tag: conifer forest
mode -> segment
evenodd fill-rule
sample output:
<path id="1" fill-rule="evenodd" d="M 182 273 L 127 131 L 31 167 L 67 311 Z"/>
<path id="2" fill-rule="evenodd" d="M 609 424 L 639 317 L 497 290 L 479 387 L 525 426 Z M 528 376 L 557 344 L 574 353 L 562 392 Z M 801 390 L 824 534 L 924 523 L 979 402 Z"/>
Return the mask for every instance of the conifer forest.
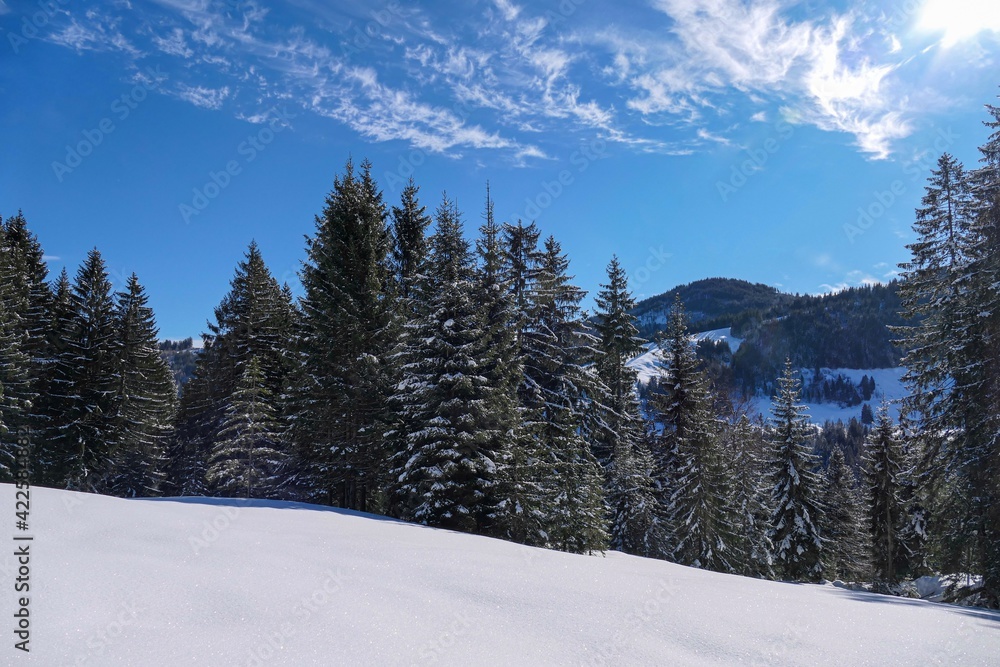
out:
<path id="1" fill-rule="evenodd" d="M 386 199 L 369 162 L 346 158 L 318 212 L 301 257 L 299 294 L 273 276 L 259 245 L 248 238 L 244 257 L 233 269 L 228 292 L 215 308 L 180 383 L 167 358 L 190 345 L 163 342 L 140 275 L 114 289 L 105 256 L 95 247 L 75 272 L 51 275 L 26 210 L 4 218 L 0 247 L 0 474 L 12 483 L 19 439 L 30 438 L 32 484 L 125 498 L 202 496 L 297 501 L 384 515 L 410 522 L 581 555 L 617 551 L 723 573 L 794 582 L 845 581 L 897 596 L 923 574 L 951 575 L 957 583 L 949 599 L 1000 609 L 1000 106 L 987 106 L 988 137 L 977 164 L 963 164 L 945 152 L 923 176 L 923 198 L 911 221 L 917 238 L 893 288 L 899 304 L 890 324 L 871 334 L 898 352 L 908 393 L 892 414 L 886 402 L 846 431 L 812 426 L 804 407 L 804 392 L 843 393 L 843 387 L 810 385 L 809 363 L 792 356 L 724 383 L 709 351 L 692 344 L 692 321 L 679 294 L 664 304 L 665 322 L 640 321 L 627 272 L 609 247 L 605 280 L 594 293 L 591 310 L 561 242 L 532 221 L 497 217 L 494 200 L 504 195 L 484 185 L 482 205 L 462 210 L 449 196 L 430 196 L 411 178 L 396 202 Z M 653 343 L 663 357 L 653 382 L 641 383 L 631 362 Z M 755 393 L 764 388 L 773 399 L 763 417 L 749 409 Z"/>

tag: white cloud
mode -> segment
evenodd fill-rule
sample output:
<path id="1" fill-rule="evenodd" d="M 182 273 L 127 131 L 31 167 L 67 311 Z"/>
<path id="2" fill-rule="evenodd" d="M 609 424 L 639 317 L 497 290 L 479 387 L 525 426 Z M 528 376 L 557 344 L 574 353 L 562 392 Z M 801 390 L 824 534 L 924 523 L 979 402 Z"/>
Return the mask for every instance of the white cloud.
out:
<path id="1" fill-rule="evenodd" d="M 153 41 L 159 49 L 165 53 L 186 58 L 192 57 L 193 52 L 187 45 L 183 32 L 180 28 L 174 28 L 167 36 L 163 37 L 157 35 L 153 37 Z"/>
<path id="2" fill-rule="evenodd" d="M 216 110 L 220 108 L 227 97 L 229 97 L 230 91 L 229 87 L 225 86 L 220 88 L 211 88 L 200 86 L 189 86 L 183 83 L 178 83 L 173 93 L 179 98 L 199 107 Z"/>

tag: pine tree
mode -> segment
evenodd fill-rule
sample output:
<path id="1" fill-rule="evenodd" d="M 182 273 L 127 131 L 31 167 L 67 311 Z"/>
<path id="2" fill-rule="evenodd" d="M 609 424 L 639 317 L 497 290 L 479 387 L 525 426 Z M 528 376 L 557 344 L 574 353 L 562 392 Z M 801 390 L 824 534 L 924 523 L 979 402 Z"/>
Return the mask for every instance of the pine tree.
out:
<path id="1" fill-rule="evenodd" d="M 487 506 L 495 509 L 485 527 L 490 534 L 505 537 L 508 513 L 516 513 L 516 488 L 508 488 L 508 480 L 516 487 L 517 479 L 507 480 L 505 467 L 510 463 L 518 469 L 521 462 L 513 460 L 520 430 L 517 396 L 517 389 L 523 373 L 518 356 L 518 344 L 516 332 L 518 320 L 510 287 L 511 279 L 506 265 L 501 226 L 495 220 L 493 203 L 488 184 L 483 224 L 480 228 L 476 246 L 478 262 L 474 283 L 474 297 L 480 308 L 481 324 L 484 336 L 484 350 L 479 364 L 480 370 L 491 390 L 491 404 L 487 412 L 488 421 L 484 426 L 488 440 L 488 456 L 498 465 L 497 482 L 493 490 L 494 497 L 488 499 Z"/>
<path id="2" fill-rule="evenodd" d="M 744 413 L 733 422 L 726 426 L 723 436 L 723 462 L 729 472 L 730 504 L 735 535 L 733 552 L 737 555 L 736 572 L 745 576 L 773 578 L 773 546 L 769 538 L 771 513 L 770 488 L 767 484 L 767 457 L 763 423 L 752 423 Z"/>
<path id="3" fill-rule="evenodd" d="M 75 315 L 75 325 L 66 348 L 67 354 L 61 361 L 68 376 L 67 393 L 61 397 L 65 402 L 66 411 L 60 418 L 55 445 L 59 456 L 69 462 L 67 478 L 63 481 L 67 488 L 101 492 L 106 489 L 106 479 L 111 467 L 111 450 L 107 435 L 112 431 L 116 414 L 115 393 L 119 383 L 116 350 L 115 308 L 105 264 L 99 252 L 95 249 L 90 251 L 77 273 L 72 288 L 71 301 Z"/>
<path id="4" fill-rule="evenodd" d="M 976 568 L 983 576 L 979 602 L 994 608 L 1000 608 L 1000 106 L 986 105 L 992 118 L 984 123 L 991 133 L 985 144 L 980 147 L 981 163 L 972 176 L 975 205 L 974 240 L 966 280 L 962 285 L 967 290 L 964 306 L 959 318 L 962 323 L 962 331 L 952 345 L 959 348 L 959 363 L 954 373 L 956 388 L 960 393 L 965 419 L 965 446 L 959 451 L 953 451 L 949 457 L 968 492 L 968 513 L 963 522 L 972 529 L 968 540 Z"/>
<path id="5" fill-rule="evenodd" d="M 349 160 L 342 177 L 337 177 L 322 214 L 316 218 L 316 235 L 307 241 L 307 259 L 300 275 L 305 294 L 302 300 L 302 334 L 297 345 L 301 365 L 293 391 L 295 416 L 293 432 L 302 469 L 299 485 L 305 490 L 307 499 L 362 510 L 378 505 L 385 478 L 384 432 L 393 380 L 390 362 L 395 341 L 396 310 L 389 257 L 391 242 L 382 196 L 372 178 L 370 163 L 363 163 L 360 176 L 356 176 Z"/>
<path id="6" fill-rule="evenodd" d="M 591 442 L 584 436 L 593 434 L 586 422 L 597 392 L 594 387 L 599 381 L 594 366 L 596 340 L 588 331 L 580 308 L 585 292 L 573 284 L 567 272 L 569 261 L 551 235 L 545 242 L 529 301 L 523 355 L 525 381 L 533 388 L 534 403 L 528 406 L 536 416 L 531 432 L 538 440 L 543 491 L 548 495 L 545 528 L 549 545 L 562 550 L 581 553 L 603 550 L 607 541 L 603 481 L 599 464 L 593 455 Z"/>
<path id="7" fill-rule="evenodd" d="M 866 581 L 870 570 L 869 563 L 871 550 L 868 523 L 861 494 L 857 487 L 853 472 L 846 464 L 842 447 L 834 446 L 826 473 L 821 501 L 824 507 L 821 529 L 825 542 L 823 553 L 823 569 L 825 578 L 852 581 Z"/>
<path id="8" fill-rule="evenodd" d="M 117 384 L 114 397 L 116 411 L 111 430 L 107 435 L 112 458 L 110 475 L 105 487 L 109 493 L 124 497 L 158 495 L 163 478 L 176 398 L 176 389 L 171 371 L 159 353 L 155 320 L 146 293 L 133 273 L 128 280 L 126 291 L 117 294 L 116 339 Z"/>
<path id="9" fill-rule="evenodd" d="M 228 399 L 224 418 L 214 443 L 205 479 L 217 494 L 229 497 L 264 498 L 274 497 L 280 490 L 280 481 L 277 476 L 286 456 L 286 450 L 276 418 L 272 395 L 268 387 L 263 365 L 257 356 L 252 356 L 246 364 L 237 388 Z"/>
<path id="10" fill-rule="evenodd" d="M 206 492 L 204 476 L 207 470 L 207 463 L 234 393 L 239 386 L 250 359 L 257 357 L 266 391 L 273 397 L 275 413 L 282 414 L 285 408 L 284 392 L 294 369 L 289 347 L 298 320 L 289 290 L 280 286 L 271 274 L 256 243 L 252 241 L 243 259 L 238 263 L 228 292 L 214 311 L 214 321 L 208 324 L 209 333 L 203 334 L 203 349 L 197 360 L 194 375 L 185 387 L 178 407 L 175 434 L 170 446 L 167 492 L 179 495 L 198 495 Z M 291 472 L 285 467 L 285 475 L 290 478 Z M 216 480 L 215 487 L 225 486 Z"/>
<path id="11" fill-rule="evenodd" d="M 54 283 L 53 296 L 46 315 L 50 325 L 46 335 L 43 355 L 47 362 L 42 367 L 39 384 L 43 389 L 36 412 L 39 429 L 35 436 L 35 483 L 60 488 L 65 486 L 70 474 L 72 451 L 66 440 L 64 430 L 75 401 L 72 387 L 76 358 L 70 346 L 76 333 L 78 316 L 73 299 L 73 288 L 65 267 Z"/>
<path id="12" fill-rule="evenodd" d="M 0 243 L 0 480 L 12 482 L 19 429 L 26 426 L 34 397 L 31 392 L 29 370 L 29 356 L 24 352 L 25 341 L 23 321 L 24 307 L 19 303 L 14 289 L 16 268 L 14 264 L 11 251 L 4 243 Z"/>
<path id="13" fill-rule="evenodd" d="M 903 277 L 899 290 L 904 316 L 916 320 L 917 324 L 897 329 L 902 336 L 900 342 L 906 352 L 902 363 L 908 368 L 904 378 L 911 390 L 906 407 L 921 416 L 921 428 L 932 456 L 936 456 L 943 446 L 942 435 L 961 425 L 961 398 L 954 394 L 955 342 L 961 331 L 962 285 L 970 259 L 972 241 L 970 234 L 973 211 L 969 178 L 963 166 L 947 153 L 938 159 L 937 169 L 932 171 L 914 226 L 918 241 L 907 246 L 912 251 L 912 261 L 901 265 Z"/>
<path id="14" fill-rule="evenodd" d="M 535 340 L 531 335 L 530 314 L 533 294 L 540 270 L 541 254 L 538 248 L 539 231 L 534 224 L 525 225 L 519 221 L 516 225 L 505 224 L 501 230 L 504 261 L 504 273 L 513 310 L 510 328 L 514 336 L 515 360 L 519 374 L 517 378 L 516 430 L 502 454 L 501 464 L 498 472 L 501 500 L 498 521 L 501 536 L 508 540 L 535 546 L 545 546 L 548 541 L 546 522 L 549 506 L 545 491 L 551 469 L 543 464 L 548 458 L 538 433 L 544 403 L 541 386 L 534 380 L 540 375 L 527 369 Z"/>
<path id="15" fill-rule="evenodd" d="M 956 168 L 949 156 L 943 156 L 929 181 L 923 209 L 917 211 L 918 242 L 910 246 L 914 258 L 904 267 L 904 281 L 901 286 L 905 315 L 924 319 L 901 331 L 911 395 L 906 404 L 918 414 L 920 437 L 919 449 L 924 453 L 919 478 L 929 486 L 923 494 L 936 500 L 932 522 L 944 531 L 935 542 L 946 547 L 945 560 L 955 563 L 954 553 L 963 553 L 964 566 L 983 573 L 980 603 L 1000 608 L 1000 417 L 1000 288 L 1000 107 L 986 105 L 992 119 L 985 123 L 993 132 L 981 149 L 981 166 L 968 175 Z M 957 175 L 946 183 L 945 168 Z M 946 197 L 951 190 L 961 196 Z"/>
<path id="16" fill-rule="evenodd" d="M 611 515 L 610 548 L 624 552 L 647 557 L 662 557 L 665 541 L 663 519 L 653 486 L 653 461 L 646 445 L 646 435 L 639 408 L 636 392 L 636 373 L 626 365 L 643 347 L 631 312 L 635 304 L 627 285 L 627 276 L 614 256 L 607 269 L 608 283 L 603 285 L 596 299 L 598 308 L 596 329 L 600 338 L 598 370 L 605 391 L 602 396 L 601 426 L 596 443 L 595 455 L 606 467 L 606 495 Z"/>
<path id="17" fill-rule="evenodd" d="M 682 564 L 719 571 L 734 571 L 742 556 L 731 551 L 738 542 L 728 521 L 733 511 L 728 501 L 727 480 L 722 467 L 719 437 L 720 426 L 714 414 L 707 380 L 698 367 L 698 360 L 689 335 L 683 306 L 678 297 L 672 307 L 667 330 L 658 344 L 666 353 L 668 361 L 660 382 L 663 391 L 654 398 L 653 405 L 663 429 L 659 446 L 665 501 L 671 532 L 670 546 L 673 560 Z"/>
<path id="18" fill-rule="evenodd" d="M 817 497 L 820 491 L 820 480 L 814 471 L 815 461 L 807 445 L 810 427 L 804 415 L 806 408 L 800 404 L 800 384 L 794 373 L 791 362 L 787 359 L 784 372 L 778 383 L 779 391 L 772 404 L 771 431 L 770 435 L 773 451 L 771 464 L 773 481 L 771 531 L 769 536 L 774 546 L 774 561 L 776 574 L 785 579 L 797 581 L 817 581 L 822 573 L 823 542 L 817 526 L 822 514 Z"/>
<path id="19" fill-rule="evenodd" d="M 480 366 L 488 339 L 482 325 L 482 314 L 473 301 L 474 265 L 468 242 L 463 237 L 459 214 L 453 203 L 445 199 L 436 211 L 437 230 L 430 240 L 431 254 L 428 262 L 426 292 L 430 297 L 427 313 L 418 319 L 408 350 L 403 353 L 402 379 L 395 391 L 404 396 L 402 418 L 406 423 L 406 451 L 396 458 L 392 499 L 403 519 L 470 532 L 480 532 L 491 523 L 495 509 L 490 502 L 495 497 L 496 469 L 490 428 L 495 394 Z"/>
<path id="20" fill-rule="evenodd" d="M 895 428 L 885 403 L 878 410 L 876 425 L 870 433 L 866 448 L 866 471 L 868 490 L 868 504 L 871 538 L 873 547 L 872 558 L 875 581 L 886 584 L 894 584 L 898 581 L 897 565 L 900 559 L 901 545 L 898 536 L 904 522 L 905 510 L 900 494 L 903 474 L 903 453 L 895 432 Z"/>
<path id="21" fill-rule="evenodd" d="M 392 208 L 392 267 L 400 303 L 404 304 L 415 297 L 414 290 L 428 253 L 426 231 L 432 220 L 426 213 L 425 207 L 420 204 L 418 198 L 419 190 L 411 177 L 402 192 L 400 206 Z"/>

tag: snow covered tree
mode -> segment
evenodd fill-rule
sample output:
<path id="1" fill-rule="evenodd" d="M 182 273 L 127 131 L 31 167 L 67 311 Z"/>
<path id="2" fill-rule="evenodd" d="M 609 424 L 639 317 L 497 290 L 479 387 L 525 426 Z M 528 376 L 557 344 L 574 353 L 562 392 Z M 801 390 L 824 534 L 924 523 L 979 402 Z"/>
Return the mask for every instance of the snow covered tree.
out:
<path id="1" fill-rule="evenodd" d="M 912 252 L 912 261 L 901 265 L 903 278 L 899 290 L 904 316 L 916 320 L 916 324 L 898 329 L 905 354 L 903 362 L 907 369 L 903 379 L 911 388 L 906 407 L 920 416 L 922 436 L 928 440 L 927 449 L 933 453 L 942 449 L 942 436 L 961 423 L 961 398 L 955 394 L 956 338 L 962 335 L 963 283 L 972 250 L 971 228 L 973 213 L 969 178 L 963 166 L 948 154 L 943 154 L 932 173 L 913 227 L 920 239 L 907 246 Z"/>
<path id="2" fill-rule="evenodd" d="M 778 393 L 773 401 L 771 411 L 770 436 L 773 449 L 771 464 L 773 484 L 771 530 L 769 536 L 774 547 L 775 575 L 785 579 L 797 581 L 817 581 L 822 575 L 823 542 L 817 525 L 821 513 L 818 498 L 821 489 L 819 477 L 814 470 L 816 465 L 808 444 L 811 429 L 805 415 L 806 407 L 800 404 L 800 383 L 796 376 L 790 360 L 786 360 L 784 374 L 778 381 Z"/>
<path id="3" fill-rule="evenodd" d="M 71 296 L 75 317 L 75 326 L 66 348 L 69 356 L 61 360 L 69 374 L 66 398 L 66 412 L 60 416 L 55 446 L 61 457 L 68 461 L 68 474 L 63 483 L 67 488 L 102 492 L 106 474 L 110 468 L 110 444 L 106 436 L 113 428 L 116 413 L 114 397 L 118 381 L 116 353 L 115 305 L 112 296 L 112 288 L 101 254 L 95 249 L 90 252 L 76 274 Z"/>
<path id="4" fill-rule="evenodd" d="M 534 338 L 530 337 L 531 325 L 529 316 L 533 294 L 540 270 L 541 254 L 538 247 L 539 231 L 534 224 L 526 225 L 519 221 L 515 224 L 504 224 L 501 230 L 505 280 L 513 307 L 513 320 L 510 326 L 516 347 L 515 362 L 519 371 L 517 382 L 517 427 L 503 452 L 498 474 L 501 500 L 498 518 L 498 528 L 505 539 L 535 546 L 547 545 L 546 520 L 549 510 L 548 500 L 544 491 L 551 469 L 542 464 L 549 459 L 538 435 L 544 402 L 541 387 L 534 379 L 540 374 L 529 372 L 525 365 L 533 348 Z"/>
<path id="5" fill-rule="evenodd" d="M 613 257 L 607 269 L 608 282 L 597 295 L 596 329 L 599 337 L 598 373 L 603 383 L 600 427 L 597 433 L 595 455 L 606 467 L 606 496 L 611 516 L 610 548 L 624 552 L 647 557 L 664 556 L 665 527 L 653 484 L 653 461 L 646 445 L 646 435 L 636 395 L 636 373 L 626 364 L 643 349 L 631 310 L 636 306 L 627 284 L 627 277 L 617 258 Z"/>
<path id="6" fill-rule="evenodd" d="M 257 356 L 252 356 L 246 364 L 237 388 L 228 399 L 224 418 L 213 445 L 205 480 L 215 492 L 226 497 L 269 498 L 279 494 L 281 487 L 277 474 L 287 455 L 273 403 L 273 397 L 268 387 L 262 363 Z"/>
<path id="7" fill-rule="evenodd" d="M 436 212 L 436 231 L 431 237 L 425 289 L 430 299 L 426 313 L 418 318 L 407 349 L 402 354 L 402 379 L 395 389 L 405 430 L 406 449 L 394 457 L 392 502 L 403 519 L 475 533 L 491 524 L 496 508 L 489 502 L 495 497 L 496 475 L 492 410 L 497 396 L 481 366 L 489 340 L 483 328 L 482 313 L 474 301 L 474 264 L 468 242 L 463 238 L 459 214 L 453 203 L 445 199 Z"/>
<path id="8" fill-rule="evenodd" d="M 128 280 L 126 291 L 117 294 L 116 329 L 116 383 L 114 396 L 115 412 L 111 428 L 107 434 L 111 458 L 109 474 L 104 486 L 107 492 L 124 497 L 158 495 L 163 477 L 168 443 L 175 406 L 176 390 L 171 371 L 159 353 L 156 323 L 147 296 L 134 273 Z"/>
<path id="9" fill-rule="evenodd" d="M 71 388 L 75 371 L 75 357 L 70 348 L 77 326 L 77 314 L 73 298 L 73 288 L 65 267 L 60 273 L 53 286 L 53 297 L 49 305 L 47 316 L 49 324 L 43 352 L 46 362 L 42 367 L 40 378 L 41 391 L 36 411 L 39 428 L 35 436 L 35 483 L 59 488 L 64 487 L 69 476 L 72 450 L 66 443 L 64 428 L 75 399 Z"/>
<path id="10" fill-rule="evenodd" d="M 744 413 L 724 428 L 722 439 L 722 452 L 723 464 L 728 471 L 731 515 L 735 535 L 733 551 L 737 558 L 736 572 L 745 576 L 768 578 L 773 576 L 772 558 L 773 546 L 769 538 L 771 512 L 770 501 L 770 487 L 767 483 L 767 446 L 764 436 L 765 429 L 763 423 L 753 423 Z"/>
<path id="11" fill-rule="evenodd" d="M 536 419 L 530 431 L 538 440 L 543 490 L 548 495 L 545 528 L 549 545 L 561 550 L 583 553 L 601 550 L 606 546 L 607 537 L 602 472 L 592 452 L 592 443 L 585 438 L 587 431 L 586 418 L 597 393 L 593 387 L 599 380 L 594 369 L 595 341 L 588 331 L 580 308 L 585 292 L 573 284 L 567 272 L 569 262 L 557 241 L 551 235 L 545 242 L 539 258 L 538 271 L 530 292 L 522 359 L 525 381 L 534 391 L 525 392 L 536 402 L 527 404 Z"/>
<path id="12" fill-rule="evenodd" d="M 663 428 L 658 447 L 664 498 L 671 532 L 670 545 L 672 559 L 682 564 L 719 571 L 734 572 L 741 556 L 732 552 L 737 540 L 729 520 L 732 512 L 728 496 L 729 491 L 720 449 L 720 424 L 715 416 L 708 381 L 698 367 L 698 360 L 688 332 L 686 313 L 678 297 L 671 308 L 667 330 L 658 343 L 668 359 L 660 380 L 661 392 L 654 395 L 652 403 L 658 421 Z"/>
<path id="13" fill-rule="evenodd" d="M 14 289 L 16 269 L 13 264 L 10 250 L 5 243 L 0 243 L 0 481 L 13 481 L 13 466 L 17 448 L 18 429 L 28 423 L 27 416 L 31 410 L 33 399 L 29 369 L 29 358 L 24 349 L 25 341 L 23 321 L 23 310 L 18 303 Z"/>
<path id="14" fill-rule="evenodd" d="M 497 482 L 493 490 L 494 497 L 488 500 L 487 505 L 495 508 L 496 513 L 484 527 L 491 535 L 506 536 L 507 517 L 518 512 L 516 478 L 507 479 L 505 467 L 510 464 L 515 468 L 511 471 L 515 476 L 523 473 L 521 462 L 514 459 L 520 428 L 517 397 L 517 391 L 522 375 L 522 369 L 518 355 L 517 325 L 519 319 L 515 309 L 510 287 L 511 278 L 506 263 L 501 227 L 494 218 L 494 205 L 488 185 L 483 224 L 480 228 L 476 246 L 478 261 L 474 282 L 474 297 L 480 308 L 481 324 L 485 338 L 484 352 L 480 361 L 480 371 L 493 391 L 485 427 L 489 440 L 488 451 L 498 467 Z"/>
<path id="15" fill-rule="evenodd" d="M 876 581 L 888 584 L 897 583 L 897 568 L 902 550 L 898 536 L 905 517 L 905 507 L 900 496 L 903 474 L 903 453 L 895 432 L 895 427 L 888 413 L 888 406 L 883 403 L 878 410 L 875 426 L 870 433 L 866 448 L 866 474 L 868 490 L 868 511 L 872 544 L 872 561 Z"/>
<path id="16" fill-rule="evenodd" d="M 397 285 L 396 292 L 402 305 L 415 297 L 414 288 L 416 286 L 428 252 L 426 231 L 432 220 L 418 200 L 419 189 L 411 178 L 402 191 L 400 206 L 392 208 L 392 248 L 391 253 L 393 274 Z"/>
<path id="17" fill-rule="evenodd" d="M 292 394 L 294 401 L 293 433 L 301 469 L 297 482 L 307 499 L 364 511 L 379 501 L 385 476 L 384 433 L 388 398 L 392 390 L 391 352 L 396 342 L 396 308 L 392 294 L 391 240 L 382 196 L 371 176 L 371 164 L 365 161 L 358 176 L 349 160 L 343 175 L 336 178 L 322 214 L 316 218 L 316 234 L 307 241 L 307 257 L 300 275 L 305 294 L 302 300 L 302 330 L 297 347 L 300 364 Z"/>
<path id="18" fill-rule="evenodd" d="M 47 318 L 52 296 L 46 280 L 48 271 L 40 244 L 29 229 L 21 211 L 16 215 L 0 221 L 0 384 L 5 387 L 4 398 L 0 398 L 0 422 L 5 423 L 5 431 L 0 433 L 0 479 L 9 479 L 9 469 L 19 429 L 33 431 L 32 440 L 36 442 L 43 426 L 40 411 L 40 397 L 45 391 L 42 381 L 45 365 Z M 34 473 L 39 473 L 36 464 Z"/>
<path id="19" fill-rule="evenodd" d="M 278 284 L 271 274 L 256 243 L 252 241 L 243 259 L 238 263 L 228 292 L 214 311 L 214 321 L 208 324 L 209 332 L 202 335 L 204 347 L 197 360 L 194 375 L 185 387 L 179 403 L 176 432 L 170 447 L 168 471 L 168 492 L 180 495 L 203 493 L 207 461 L 224 420 L 232 396 L 239 385 L 250 359 L 257 357 L 265 387 L 271 396 L 277 413 L 281 414 L 285 408 L 283 393 L 293 370 L 293 360 L 289 353 L 290 342 L 296 329 L 297 314 L 289 291 Z"/>
<path id="20" fill-rule="evenodd" d="M 825 542 L 823 552 L 823 569 L 825 578 L 852 581 L 867 581 L 870 570 L 870 557 L 871 551 L 867 517 L 862 497 L 853 473 L 846 463 L 842 447 L 835 446 L 825 476 L 821 501 L 824 507 L 821 529 Z"/>
<path id="21" fill-rule="evenodd" d="M 945 532 L 934 540 L 951 554 L 965 552 L 969 569 L 983 573 L 980 603 L 1000 608 L 1000 457 L 1000 298 L 1000 151 L 1000 107 L 986 105 L 992 118 L 984 124 L 993 132 L 981 149 L 981 166 L 968 175 L 944 155 L 929 180 L 923 209 L 918 210 L 915 228 L 920 238 L 910 246 L 914 258 L 903 266 L 902 294 L 905 314 L 920 320 L 901 330 L 910 395 L 906 405 L 918 415 L 919 448 L 924 453 L 919 477 L 928 487 L 924 495 L 937 500 L 932 511 L 933 523 Z M 945 171 L 960 175 L 945 181 Z M 949 190 L 961 196 L 947 197 Z"/>

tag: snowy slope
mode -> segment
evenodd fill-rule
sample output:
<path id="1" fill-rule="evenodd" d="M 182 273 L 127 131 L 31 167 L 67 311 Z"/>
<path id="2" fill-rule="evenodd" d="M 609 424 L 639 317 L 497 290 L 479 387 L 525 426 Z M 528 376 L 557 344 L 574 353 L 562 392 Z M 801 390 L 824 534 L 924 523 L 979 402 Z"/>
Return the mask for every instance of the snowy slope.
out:
<path id="1" fill-rule="evenodd" d="M 639 382 L 648 383 L 651 378 L 658 373 L 657 369 L 663 365 L 663 356 L 655 343 L 651 342 L 645 345 L 645 351 L 641 354 L 627 363 L 627 366 L 637 371 Z M 696 344 L 702 340 L 725 341 L 729 344 L 731 351 L 735 354 L 744 340 L 732 336 L 730 327 L 693 334 L 691 338 L 692 344 Z"/>
<path id="2" fill-rule="evenodd" d="M 893 419 L 898 420 L 900 405 L 899 401 L 908 393 L 902 382 L 903 367 L 879 369 L 820 369 L 824 376 L 832 378 L 842 374 L 857 386 L 865 375 L 875 379 L 875 391 L 869 404 L 874 414 L 883 399 L 890 401 L 889 410 Z M 824 403 L 806 402 L 805 405 L 809 408 L 808 417 L 812 423 L 821 425 L 827 421 L 842 420 L 845 424 L 852 418 L 860 419 L 863 404 L 850 407 L 842 407 L 835 403 Z M 756 400 L 755 409 L 765 416 L 770 415 L 771 397 L 761 397 Z M 811 378 L 812 371 L 805 369 L 799 369 L 804 377 Z"/>
<path id="3" fill-rule="evenodd" d="M 726 328 L 702 332 L 693 335 L 694 341 L 699 342 L 702 340 L 710 340 L 716 342 L 727 342 L 732 353 L 735 354 L 745 339 L 738 338 L 732 335 L 731 328 Z"/>
<path id="4" fill-rule="evenodd" d="M 36 488 L 32 490 L 31 602 L 32 634 L 30 655 L 14 651 L 9 629 L 2 665 L 223 665 L 814 665 L 995 665 L 1000 654 L 1000 614 L 845 591 L 834 587 L 784 584 L 726 576 L 623 555 L 575 556 L 355 514 L 296 504 L 210 500 L 124 500 Z M 16 567 L 9 548 L 1 559 L 5 580 L 2 613 L 11 625 L 14 601 L 11 580 Z M 14 508 L 12 486 L 1 485 L 4 507 Z"/>

